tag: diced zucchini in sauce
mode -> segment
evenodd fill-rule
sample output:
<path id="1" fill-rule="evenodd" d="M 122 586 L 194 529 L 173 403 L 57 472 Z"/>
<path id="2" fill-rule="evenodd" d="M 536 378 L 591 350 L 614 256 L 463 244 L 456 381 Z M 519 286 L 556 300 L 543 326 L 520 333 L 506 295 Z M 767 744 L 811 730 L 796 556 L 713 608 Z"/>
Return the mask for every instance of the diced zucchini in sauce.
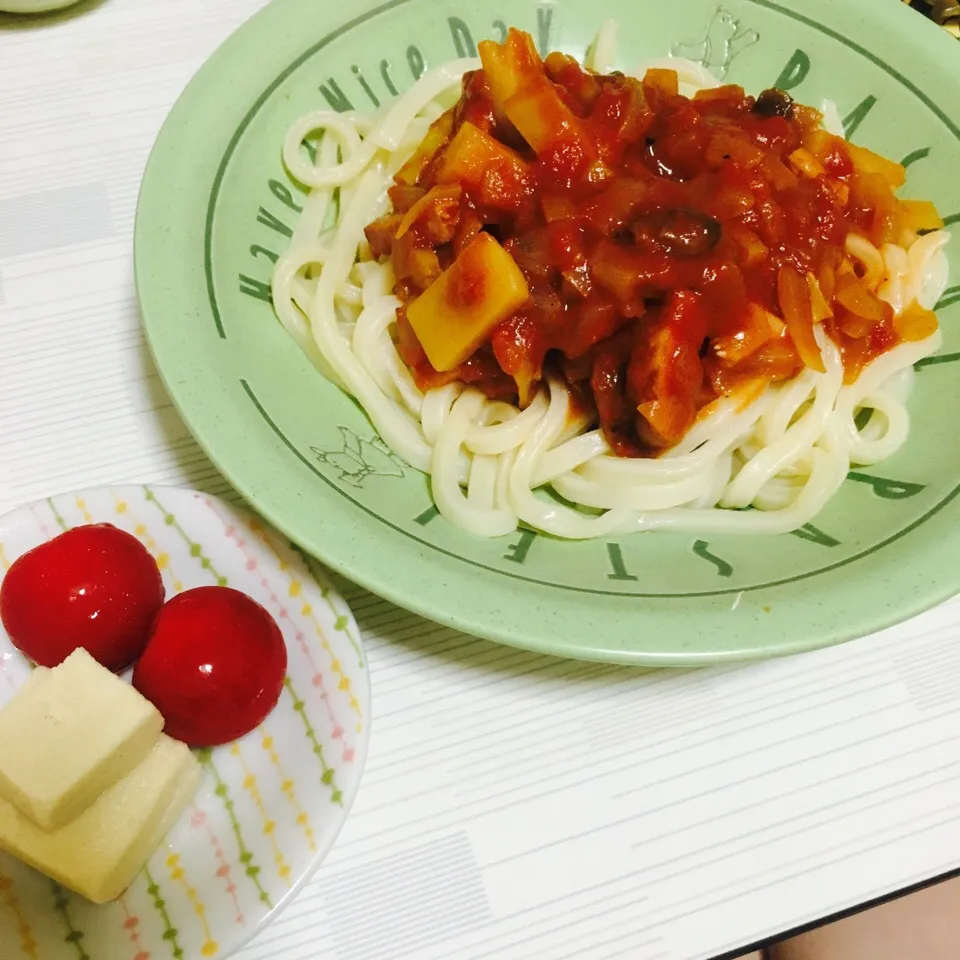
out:
<path id="1" fill-rule="evenodd" d="M 513 314 L 528 298 L 529 292 L 522 273 L 513 259 L 489 233 L 480 233 L 441 276 L 407 308 L 407 318 L 433 368 L 440 372 L 454 370 L 471 356 L 498 324 Z"/>
<path id="2" fill-rule="evenodd" d="M 527 197 L 531 184 L 530 168 L 516 152 L 469 122 L 464 122 L 444 153 L 436 173 L 437 184 L 461 184 L 481 192 L 481 200 L 493 207 L 513 209 Z M 484 189 L 491 174 L 500 188 L 494 193 Z"/>
<path id="3" fill-rule="evenodd" d="M 531 36 L 511 28 L 504 44 L 498 44 L 491 40 L 482 41 L 478 46 L 478 52 L 482 62 L 484 73 L 490 86 L 495 106 L 502 112 L 507 101 L 533 79 L 542 75 L 542 63 Z"/>

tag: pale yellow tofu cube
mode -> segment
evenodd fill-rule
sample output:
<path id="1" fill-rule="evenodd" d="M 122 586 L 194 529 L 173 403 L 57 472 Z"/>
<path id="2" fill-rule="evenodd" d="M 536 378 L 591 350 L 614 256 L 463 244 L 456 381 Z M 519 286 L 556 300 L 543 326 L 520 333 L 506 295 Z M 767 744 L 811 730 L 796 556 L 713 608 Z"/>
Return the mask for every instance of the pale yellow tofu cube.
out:
<path id="1" fill-rule="evenodd" d="M 0 796 L 43 829 L 53 830 L 71 821 L 108 788 L 132 770 L 153 748 L 163 728 L 163 719 L 154 706 L 129 685 L 80 649 L 52 670 L 36 670 L 0 714 Z"/>
<path id="2" fill-rule="evenodd" d="M 508 318 L 528 299 L 529 293 L 525 279 L 515 261 L 489 233 L 480 232 L 439 278 L 407 308 L 407 318 L 432 367 L 440 372 L 454 370 L 474 353 L 499 323 Z"/>
<path id="3" fill-rule="evenodd" d="M 8 802 L 0 800 L 0 848 L 68 888 L 98 904 L 115 899 L 123 893 L 159 846 L 197 790 L 201 779 L 200 766 L 186 745 L 162 735 L 145 759 L 128 775 L 107 790 L 77 818 L 58 830 L 48 832 L 40 829 Z"/>

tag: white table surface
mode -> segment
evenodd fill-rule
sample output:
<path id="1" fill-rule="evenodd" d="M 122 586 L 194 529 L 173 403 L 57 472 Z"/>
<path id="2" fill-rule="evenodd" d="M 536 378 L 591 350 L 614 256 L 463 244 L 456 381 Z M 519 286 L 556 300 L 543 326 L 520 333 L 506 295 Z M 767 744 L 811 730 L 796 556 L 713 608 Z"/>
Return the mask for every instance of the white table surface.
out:
<path id="1" fill-rule="evenodd" d="M 693 960 L 715 955 L 960 865 L 960 603 L 950 603 L 898 628 L 841 647 L 777 662 L 692 672 L 647 672 L 547 659 L 457 635 L 344 584 L 368 645 L 374 692 L 373 746 L 358 801 L 337 845 L 313 882 L 279 920 L 240 954 L 242 960 L 481 960 L 614 960 Z M 265 0 L 90 0 L 69 13 L 31 24 L 0 15 L 0 510 L 51 493 L 99 483 L 150 480 L 226 493 L 226 485 L 196 446 L 166 397 L 143 341 L 132 278 L 131 243 L 136 195 L 147 153 L 167 111 L 200 63 Z"/>

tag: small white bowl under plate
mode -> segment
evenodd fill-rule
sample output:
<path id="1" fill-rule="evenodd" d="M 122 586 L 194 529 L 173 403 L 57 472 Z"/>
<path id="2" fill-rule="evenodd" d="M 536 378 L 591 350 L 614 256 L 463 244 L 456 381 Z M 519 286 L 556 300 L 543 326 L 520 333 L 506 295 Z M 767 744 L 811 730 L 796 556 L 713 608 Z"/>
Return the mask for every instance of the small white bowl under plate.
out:
<path id="1" fill-rule="evenodd" d="M 357 626 L 346 604 L 319 572 L 310 569 L 286 541 L 249 513 L 215 498 L 193 491 L 164 487 L 122 486 L 97 488 L 24 506 L 0 518 L 0 574 L 23 552 L 76 525 L 107 521 L 136 535 L 160 563 L 168 598 L 191 587 L 220 583 L 240 589 L 267 607 L 282 628 L 288 649 L 288 678 L 279 704 L 262 726 L 235 744 L 200 752 L 205 778 L 192 804 L 121 900 L 99 908 L 70 893 L 11 858 L 0 853 L 0 956 L 7 960 L 120 960 L 224 958 L 254 936 L 289 902 L 331 849 L 356 793 L 367 751 L 370 710 L 369 680 Z M 0 629 L 0 707 L 28 676 L 30 667 Z"/>

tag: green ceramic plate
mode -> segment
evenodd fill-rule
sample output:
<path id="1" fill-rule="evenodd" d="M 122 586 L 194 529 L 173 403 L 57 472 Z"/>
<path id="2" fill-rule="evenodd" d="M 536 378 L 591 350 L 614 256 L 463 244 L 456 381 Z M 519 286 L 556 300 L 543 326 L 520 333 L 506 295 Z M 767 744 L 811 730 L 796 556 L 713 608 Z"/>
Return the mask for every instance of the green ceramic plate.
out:
<path id="1" fill-rule="evenodd" d="M 384 452 L 362 411 L 314 370 L 275 320 L 267 298 L 271 265 L 285 244 L 303 196 L 285 174 L 279 148 L 287 125 L 300 113 L 326 105 L 369 109 L 408 87 L 426 66 L 473 52 L 480 38 L 502 36 L 507 23 L 531 31 L 542 47 L 580 54 L 606 17 L 620 22 L 620 67 L 673 50 L 754 91 L 776 83 L 807 103 L 835 99 L 853 139 L 909 164 L 907 195 L 932 198 L 953 223 L 960 218 L 960 51 L 948 36 L 902 4 L 864 0 L 805 0 L 802 9 L 763 0 L 693 0 L 672 4 L 657 0 L 394 0 L 381 4 L 319 4 L 312 0 L 275 0 L 227 41 L 190 83 L 163 129 L 145 174 L 136 230 L 136 276 L 149 340 L 166 385 L 192 431 L 218 467 L 264 516 L 312 554 L 376 593 L 435 620 L 498 641 L 565 656 L 636 663 L 685 665 L 775 655 L 826 645 L 882 628 L 943 600 L 960 587 L 960 443 L 956 441 L 960 387 L 960 243 L 952 245 L 953 287 L 940 306 L 946 341 L 941 354 L 921 369 L 912 403 L 914 431 L 902 452 L 870 473 L 854 473 L 812 527 L 776 538 L 642 534 L 606 541 L 568 543 L 526 532 L 490 541 L 463 534 L 435 514 L 424 477 Z"/>

